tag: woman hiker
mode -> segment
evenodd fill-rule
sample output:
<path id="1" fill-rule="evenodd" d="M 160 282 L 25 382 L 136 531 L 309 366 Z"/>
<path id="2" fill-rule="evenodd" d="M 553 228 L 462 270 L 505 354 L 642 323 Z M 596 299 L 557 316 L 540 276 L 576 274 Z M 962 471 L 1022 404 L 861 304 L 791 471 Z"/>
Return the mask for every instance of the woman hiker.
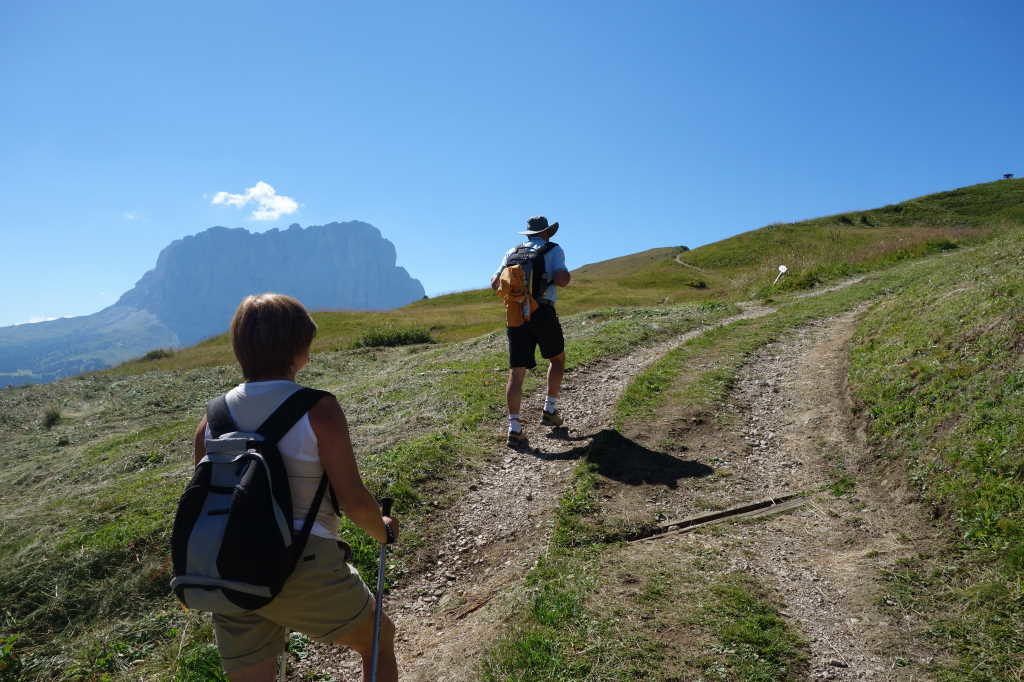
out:
<path id="1" fill-rule="evenodd" d="M 375 604 L 373 595 L 349 563 L 347 547 L 337 541 L 338 517 L 333 506 L 325 499 L 319 510 L 303 556 L 277 596 L 266 607 L 236 615 L 214 614 L 213 624 L 223 666 L 232 682 L 273 682 L 277 657 L 284 649 L 286 628 L 301 632 L 318 641 L 329 642 L 354 649 L 362 656 L 364 681 L 369 679 Z M 253 431 L 289 396 L 301 388 L 295 381 L 296 375 L 309 361 L 310 346 L 317 328 L 302 303 L 288 296 L 270 293 L 246 297 L 236 311 L 230 325 L 231 342 L 245 380 L 227 394 L 228 410 L 240 431 Z M 379 507 L 362 482 L 353 453 L 345 416 L 335 396 L 325 395 L 277 443 L 289 477 L 296 531 L 301 527 L 325 471 L 342 511 L 358 526 L 379 543 L 397 539 L 398 521 L 381 515 Z M 381 682 L 398 680 L 394 649 L 394 625 L 384 614 L 377 677 Z M 203 459 L 208 430 L 205 416 L 195 433 L 195 463 Z"/>

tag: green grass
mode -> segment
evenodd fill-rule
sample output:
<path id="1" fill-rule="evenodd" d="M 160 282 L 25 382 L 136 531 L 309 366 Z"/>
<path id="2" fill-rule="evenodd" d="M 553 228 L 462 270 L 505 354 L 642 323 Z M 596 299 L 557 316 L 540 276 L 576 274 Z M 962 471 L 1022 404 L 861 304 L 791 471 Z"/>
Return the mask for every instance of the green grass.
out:
<path id="1" fill-rule="evenodd" d="M 729 574 L 709 587 L 710 598 L 704 606 L 703 618 L 720 644 L 720 655 L 724 654 L 724 660 L 704 663 L 705 670 L 714 680 L 716 671 L 725 673 L 720 679 L 765 682 L 802 679 L 807 660 L 806 645 L 787 625 L 762 589 L 750 578 L 741 574 Z"/>
<path id="2" fill-rule="evenodd" d="M 179 610 L 168 588 L 167 545 L 174 508 L 191 470 L 191 437 L 206 400 L 237 382 L 237 368 L 225 367 L 173 372 L 155 371 L 136 377 L 107 373 L 0 392 L 0 418 L 12 434 L 10 453 L 19 453 L 0 470 L 0 509 L 5 520 L 0 545 L 0 595 L 5 633 L 19 636 L 7 658 L 20 661 L 25 679 L 46 679 L 71 665 L 84 677 L 108 675 L 113 679 L 129 679 L 145 669 L 155 676 L 177 669 L 176 659 L 193 661 L 179 670 L 209 664 L 209 631 L 187 627 L 191 616 Z M 376 496 L 394 496 L 406 529 L 387 575 L 398 582 L 428 548 L 438 511 L 446 508 L 498 436 L 489 427 L 503 415 L 503 388 L 507 371 L 503 336 L 492 334 L 463 343 L 346 350 L 318 354 L 299 380 L 334 391 L 346 408 L 365 481 Z M 647 310 L 615 310 L 599 316 L 569 316 L 564 319 L 569 345 L 579 365 L 711 321 L 729 312 L 727 306 L 678 306 Z M 172 624 L 164 631 L 150 630 L 145 648 L 109 631 L 108 623 L 140 624 L 155 613 L 166 613 Z M 365 576 L 376 572 L 377 545 L 348 523 L 341 532 L 354 548 L 356 563 Z M 39 417 L 50 406 L 61 411 L 62 420 L 47 429 Z M 185 641 L 168 631 L 190 631 Z"/>
<path id="3" fill-rule="evenodd" d="M 177 672 L 174 678 L 175 682 L 227 682 L 227 678 L 222 669 L 220 657 L 215 644 L 202 644 L 194 647 L 184 652 Z"/>
<path id="4" fill-rule="evenodd" d="M 610 610 L 602 610 L 589 603 L 600 574 L 598 561 L 602 548 L 598 546 L 568 550 L 555 548 L 542 558 L 526 578 L 526 592 L 521 614 L 512 631 L 497 641 L 481 665 L 481 679 L 488 682 L 507 681 L 589 681 L 650 679 L 649 674 L 657 665 L 660 655 L 653 643 L 638 629 L 625 627 L 621 615 Z"/>
<path id="5" fill-rule="evenodd" d="M 876 450 L 904 465 L 924 496 L 951 526 L 952 546 L 948 551 L 921 559 L 889 576 L 895 595 L 910 608 L 933 613 L 927 631 L 936 642 L 955 651 L 955 661 L 936 667 L 940 680 L 1013 679 L 1024 667 L 1024 446 L 1024 275 L 1024 236 L 1019 231 L 954 261 L 872 309 L 860 325 L 852 353 L 850 382 L 870 418 L 870 437 Z"/>
<path id="6" fill-rule="evenodd" d="M 406 327 L 384 326 L 370 328 L 362 333 L 352 344 L 352 348 L 377 347 L 389 347 L 427 343 L 436 343 L 428 330 L 422 327 Z"/>

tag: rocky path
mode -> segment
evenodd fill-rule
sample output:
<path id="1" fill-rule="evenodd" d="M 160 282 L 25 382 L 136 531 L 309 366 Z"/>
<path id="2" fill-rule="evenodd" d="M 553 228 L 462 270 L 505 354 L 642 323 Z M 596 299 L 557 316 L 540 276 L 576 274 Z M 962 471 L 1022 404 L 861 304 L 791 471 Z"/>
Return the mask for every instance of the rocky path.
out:
<path id="1" fill-rule="evenodd" d="M 569 429 L 546 430 L 531 420 L 543 401 L 543 386 L 523 400 L 532 452 L 518 452 L 500 446 L 465 496 L 443 515 L 450 521 L 438 538 L 431 568 L 410 578 L 386 598 L 386 608 L 398 625 L 398 658 L 403 680 L 472 680 L 485 650 L 502 630 L 503 602 L 547 546 L 554 510 L 571 471 L 594 435 L 610 424 L 613 407 L 631 377 L 672 348 L 714 327 L 709 326 L 665 341 L 622 358 L 598 362 L 567 375 L 560 403 Z M 900 625 L 886 621 L 870 603 L 875 585 L 864 585 L 864 557 L 898 557 L 908 548 L 905 519 L 891 515 L 892 491 L 858 488 L 856 497 L 836 498 L 840 513 L 812 504 L 793 514 L 773 518 L 770 523 L 735 526 L 741 530 L 721 541 L 735 546 L 735 552 L 724 548 L 736 568 L 761 576 L 787 598 L 786 614 L 812 644 L 814 679 L 924 679 L 881 672 L 893 663 L 877 652 L 879 642 L 896 639 Z M 707 456 L 734 473 L 719 492 L 726 504 L 824 485 L 838 460 L 858 467 L 865 451 L 850 416 L 845 387 L 845 350 L 856 316 L 852 313 L 802 329 L 786 342 L 769 347 L 744 371 L 729 407 L 733 433 L 715 442 L 721 451 Z M 334 647 L 313 646 L 289 674 L 289 679 L 360 680 L 358 660 Z M 657 505 L 672 516 L 695 510 L 684 489 L 657 498 Z M 770 314 L 773 308 L 747 305 L 742 313 L 713 326 Z"/>
<path id="2" fill-rule="evenodd" d="M 547 546 L 554 510 L 577 459 L 589 445 L 593 435 L 609 425 L 613 408 L 631 377 L 672 348 L 711 329 L 740 320 L 771 314 L 774 308 L 745 303 L 740 314 L 613 360 L 601 361 L 566 375 L 559 404 L 568 428 L 548 430 L 537 423 L 545 391 L 543 385 L 524 399 L 524 426 L 530 438 L 531 452 L 512 450 L 501 444 L 465 497 L 443 514 L 450 520 L 447 529 L 436 540 L 437 554 L 432 570 L 412 577 L 386 597 L 385 607 L 398 629 L 397 651 L 403 680 L 468 680 L 502 625 L 497 620 L 503 590 L 518 583 Z M 311 646 L 300 662 L 289 670 L 289 680 L 309 680 L 311 675 L 328 673 L 336 680 L 360 680 L 358 658 L 333 647 Z M 494 424 L 495 433 L 504 433 L 505 424 Z M 375 576 L 363 576 L 370 585 Z"/>
<path id="3" fill-rule="evenodd" d="M 767 494 L 826 488 L 798 511 L 757 524 L 736 524 L 730 529 L 747 551 L 731 554 L 734 565 L 770 584 L 785 602 L 785 615 L 811 645 L 811 680 L 929 680 L 919 670 L 919 664 L 928 663 L 928 652 L 914 651 L 906 635 L 912 623 L 878 607 L 883 587 L 877 582 L 880 571 L 935 539 L 935 531 L 906 490 L 890 484 L 885 471 L 870 456 L 860 422 L 855 416 L 846 382 L 849 343 L 860 311 L 852 312 L 802 328 L 785 341 L 766 348 L 743 372 L 729 407 L 748 446 L 745 465 L 762 477 Z"/>
<path id="4" fill-rule="evenodd" d="M 881 571 L 936 539 L 934 528 L 906 490 L 890 482 L 903 476 L 889 473 L 871 459 L 846 386 L 848 348 L 859 310 L 798 329 L 783 341 L 766 347 L 741 373 L 727 405 L 717 417 L 717 427 L 705 431 L 691 443 L 691 453 L 726 473 L 700 487 L 690 486 L 658 500 L 666 513 L 682 516 L 701 512 L 710 501 L 723 508 L 798 491 L 813 491 L 808 503 L 796 510 L 768 518 L 719 526 L 715 532 L 640 542 L 666 563 L 707 551 L 726 560 L 726 570 L 750 575 L 782 599 L 782 614 L 810 645 L 809 680 L 928 680 L 921 668 L 931 661 L 929 652 L 917 649 L 909 637 L 914 617 L 878 606 L 884 590 L 878 579 Z"/>

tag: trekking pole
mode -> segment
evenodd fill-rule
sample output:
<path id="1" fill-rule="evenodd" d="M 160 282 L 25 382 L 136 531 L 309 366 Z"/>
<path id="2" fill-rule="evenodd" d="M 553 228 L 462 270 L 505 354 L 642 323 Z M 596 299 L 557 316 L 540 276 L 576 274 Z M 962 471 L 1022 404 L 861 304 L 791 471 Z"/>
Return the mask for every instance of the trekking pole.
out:
<path id="1" fill-rule="evenodd" d="M 285 647 L 279 657 L 278 664 L 278 671 L 277 682 L 286 682 L 287 674 L 287 659 L 288 653 L 287 649 L 289 640 L 289 630 L 286 628 L 284 632 L 285 642 Z"/>
<path id="2" fill-rule="evenodd" d="M 383 613 L 382 609 L 385 565 L 387 550 L 387 546 L 391 541 L 391 530 L 386 528 L 387 534 L 386 542 L 381 545 L 380 549 L 376 591 L 376 604 L 372 650 L 370 677 L 370 682 L 377 682 L 377 671 L 382 620 Z M 393 502 L 393 498 L 384 498 L 380 501 L 382 509 L 382 516 L 387 517 L 391 516 L 391 509 Z"/>

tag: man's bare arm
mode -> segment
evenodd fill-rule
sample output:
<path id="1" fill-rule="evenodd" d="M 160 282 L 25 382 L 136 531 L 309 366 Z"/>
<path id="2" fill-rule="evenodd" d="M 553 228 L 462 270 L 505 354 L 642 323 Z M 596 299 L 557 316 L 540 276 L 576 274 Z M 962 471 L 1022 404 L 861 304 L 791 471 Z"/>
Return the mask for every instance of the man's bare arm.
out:
<path id="1" fill-rule="evenodd" d="M 566 270 L 560 270 L 555 273 L 554 272 L 553 283 L 560 287 L 565 287 L 569 285 L 571 277 L 569 272 Z"/>

